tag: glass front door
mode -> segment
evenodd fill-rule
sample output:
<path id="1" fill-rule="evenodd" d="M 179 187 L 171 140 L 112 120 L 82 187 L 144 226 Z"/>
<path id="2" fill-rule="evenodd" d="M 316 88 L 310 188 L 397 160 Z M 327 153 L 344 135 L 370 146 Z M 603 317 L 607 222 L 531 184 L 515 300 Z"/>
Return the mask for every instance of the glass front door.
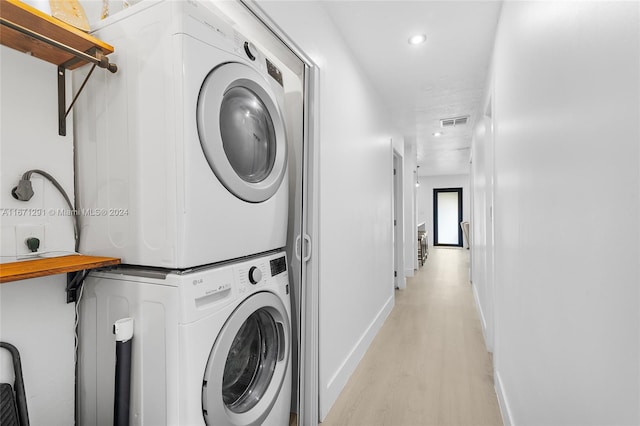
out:
<path id="1" fill-rule="evenodd" d="M 233 311 L 218 334 L 209 356 L 203 378 L 202 399 L 203 414 L 206 425 L 234 424 L 240 426 L 256 426 L 262 424 L 277 399 L 289 366 L 290 346 L 290 323 L 287 310 L 279 297 L 267 290 L 250 296 Z"/>
<path id="2" fill-rule="evenodd" d="M 222 388 L 223 401 L 230 410 L 236 413 L 243 413 L 253 408 L 262 398 L 273 376 L 281 343 L 279 339 L 276 322 L 266 309 L 259 309 L 246 320 L 235 337 L 228 354 L 224 368 Z"/>

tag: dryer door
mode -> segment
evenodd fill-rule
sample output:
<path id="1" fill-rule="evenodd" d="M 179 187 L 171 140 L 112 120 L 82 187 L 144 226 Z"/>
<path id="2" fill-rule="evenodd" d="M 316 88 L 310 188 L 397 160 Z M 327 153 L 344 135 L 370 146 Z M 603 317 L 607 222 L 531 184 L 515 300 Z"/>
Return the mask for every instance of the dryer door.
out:
<path id="1" fill-rule="evenodd" d="M 247 65 L 233 62 L 223 64 L 211 71 L 205 79 L 199 94 L 197 110 L 197 126 L 201 145 L 210 167 L 221 182 L 231 193 L 245 201 L 258 203 L 267 200 L 278 191 L 286 170 L 287 146 L 283 118 L 274 94 L 266 79 L 256 70 Z"/>
<path id="2" fill-rule="evenodd" d="M 216 340 L 209 357 L 203 381 L 202 400 L 204 418 L 207 425 L 260 425 L 269 413 L 279 395 L 288 367 L 290 348 L 290 326 L 287 312 L 281 300 L 271 292 L 258 292 L 239 305 L 226 322 Z"/>

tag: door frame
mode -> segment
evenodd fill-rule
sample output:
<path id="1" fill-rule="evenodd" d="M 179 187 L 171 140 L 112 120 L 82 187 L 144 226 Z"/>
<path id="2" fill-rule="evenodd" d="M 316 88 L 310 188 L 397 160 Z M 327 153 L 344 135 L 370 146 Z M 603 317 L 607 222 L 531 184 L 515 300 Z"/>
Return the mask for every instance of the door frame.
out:
<path id="1" fill-rule="evenodd" d="M 319 166 L 319 129 L 318 118 L 320 110 L 320 75 L 318 67 L 268 15 L 255 0 L 238 0 L 250 13 L 276 36 L 304 65 L 303 127 L 302 218 L 300 235 L 301 285 L 299 299 L 300 307 L 297 318 L 291 319 L 298 322 L 298 372 L 297 385 L 298 393 L 296 406 L 298 410 L 297 425 L 317 425 L 319 420 L 319 261 L 317 253 L 319 253 Z"/>
<path id="2" fill-rule="evenodd" d="M 394 275 L 393 279 L 394 287 L 398 289 L 406 289 L 406 279 L 404 273 L 405 268 L 404 249 L 404 156 L 393 147 L 392 161 L 393 175 L 392 188 L 392 203 L 393 219 L 392 228 L 394 261 Z"/>
<path id="3" fill-rule="evenodd" d="M 455 188 L 433 188 L 433 217 L 434 235 L 433 244 L 434 246 L 453 247 L 463 247 L 463 233 L 460 224 L 463 220 L 463 187 L 459 187 Z M 438 193 L 458 193 L 458 225 L 457 229 L 458 233 L 458 244 L 444 244 L 438 242 Z"/>
<path id="4" fill-rule="evenodd" d="M 485 282 L 487 287 L 490 316 L 487 327 L 487 332 L 485 337 L 487 349 L 489 352 L 493 353 L 495 345 L 497 321 L 496 323 L 495 276 L 495 220 L 494 216 L 495 210 L 495 147 L 493 109 L 493 97 L 491 94 L 487 102 L 483 119 L 486 124 L 486 167 L 486 177 L 488 209 L 486 213 L 486 224 L 485 229 L 487 229 L 486 241 L 486 253 L 485 257 L 486 265 L 486 278 Z"/>

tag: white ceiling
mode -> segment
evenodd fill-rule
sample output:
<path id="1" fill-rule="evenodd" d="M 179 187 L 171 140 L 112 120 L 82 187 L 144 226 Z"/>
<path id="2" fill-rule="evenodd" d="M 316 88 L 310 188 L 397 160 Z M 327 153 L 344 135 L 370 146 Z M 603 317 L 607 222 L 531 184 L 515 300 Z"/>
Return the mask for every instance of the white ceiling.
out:
<path id="1" fill-rule="evenodd" d="M 408 142 L 416 143 L 420 175 L 468 174 L 472 129 L 479 114 L 501 1 L 361 1 L 325 1 L 325 6 L 352 53 L 388 105 L 391 114 Z M 469 124 L 454 128 L 440 128 L 439 119 L 470 115 Z M 408 38 L 417 33 L 427 34 L 427 42 L 419 46 L 408 45 Z M 437 131 L 444 131 L 444 135 L 436 138 L 432 135 Z"/>

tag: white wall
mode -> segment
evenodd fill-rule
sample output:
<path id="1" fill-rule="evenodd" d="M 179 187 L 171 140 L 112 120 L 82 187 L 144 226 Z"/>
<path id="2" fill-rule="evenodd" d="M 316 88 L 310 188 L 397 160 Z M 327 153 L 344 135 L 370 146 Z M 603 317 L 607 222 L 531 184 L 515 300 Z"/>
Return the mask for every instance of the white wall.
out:
<path id="1" fill-rule="evenodd" d="M 428 235 L 429 247 L 433 246 L 434 229 L 433 224 L 433 188 L 455 188 L 459 187 L 463 188 L 463 221 L 469 221 L 470 215 L 470 194 L 469 190 L 470 186 L 470 177 L 467 173 L 466 175 L 421 176 L 419 178 L 420 185 L 417 196 L 418 204 L 418 208 L 417 223 L 425 222 Z M 463 237 L 463 245 L 467 248 L 467 244 Z"/>
<path id="2" fill-rule="evenodd" d="M 13 261 L 16 253 L 15 225 L 45 225 L 44 249 L 51 251 L 74 251 L 73 229 L 70 217 L 48 214 L 48 208 L 67 209 L 63 199 L 50 183 L 37 175 L 33 176 L 35 196 L 28 202 L 15 201 L 10 194 L 23 173 L 30 169 L 41 169 L 50 173 L 59 181 L 73 201 L 73 149 L 71 136 L 64 137 L 58 136 L 57 110 L 57 72 L 55 66 L 3 46 L 0 50 L 1 73 L 0 188 L 1 231 L 0 248 L 3 263 Z M 2 284 L 0 288 L 0 340 L 14 344 L 21 353 L 27 400 L 31 425 L 71 425 L 74 420 L 74 304 L 66 304 L 66 275 L 56 276 Z M 13 209 L 43 209 L 45 213 L 31 216 L 12 216 Z M 72 129 L 71 114 L 67 129 Z"/>
<path id="3" fill-rule="evenodd" d="M 505 2 L 498 30 L 493 62 L 495 154 L 496 329 L 494 355 L 496 384 L 507 425 L 625 425 L 640 424 L 639 271 L 639 189 L 640 45 L 639 2 Z"/>
<path id="4" fill-rule="evenodd" d="M 393 305 L 393 284 L 391 176 L 392 152 L 391 139 L 394 135 L 385 111 L 380 107 L 383 103 L 365 77 L 364 73 L 354 61 L 320 2 L 278 2 L 266 1 L 259 4 L 320 68 L 320 128 L 319 153 L 320 173 L 319 250 L 317 254 L 320 267 L 320 348 L 319 356 L 320 382 L 320 417 L 324 418 Z"/>

